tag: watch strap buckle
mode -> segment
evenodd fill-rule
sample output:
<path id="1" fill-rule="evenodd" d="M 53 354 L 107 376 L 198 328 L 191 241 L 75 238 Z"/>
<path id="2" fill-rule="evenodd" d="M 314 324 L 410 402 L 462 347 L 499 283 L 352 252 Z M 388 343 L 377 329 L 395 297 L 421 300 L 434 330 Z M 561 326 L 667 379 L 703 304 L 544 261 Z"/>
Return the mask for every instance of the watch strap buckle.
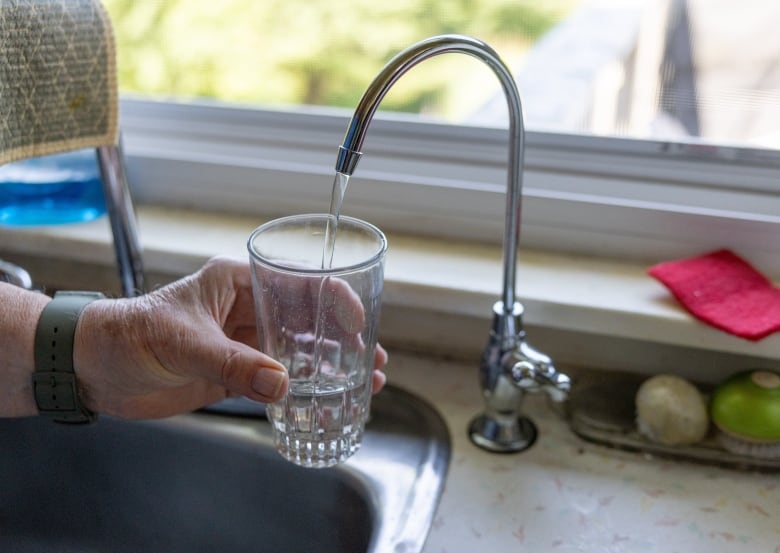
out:
<path id="1" fill-rule="evenodd" d="M 97 416 L 81 407 L 78 397 L 76 378 L 74 374 L 54 371 L 35 372 L 33 377 L 34 392 L 40 415 L 51 417 L 55 422 L 76 423 L 86 423 L 93 422 Z"/>

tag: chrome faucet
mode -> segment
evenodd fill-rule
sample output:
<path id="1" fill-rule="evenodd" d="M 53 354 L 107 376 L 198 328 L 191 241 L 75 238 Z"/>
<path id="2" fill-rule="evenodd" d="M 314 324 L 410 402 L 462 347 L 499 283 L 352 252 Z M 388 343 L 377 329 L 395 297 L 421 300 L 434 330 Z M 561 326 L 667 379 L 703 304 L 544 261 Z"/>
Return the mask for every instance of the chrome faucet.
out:
<path id="1" fill-rule="evenodd" d="M 423 40 L 402 51 L 389 61 L 368 87 L 360 101 L 350 122 L 343 142 L 338 151 L 336 171 L 352 176 L 361 155 L 361 149 L 370 123 L 382 99 L 397 80 L 411 68 L 426 59 L 444 53 L 461 53 L 473 56 L 488 65 L 499 79 L 509 107 L 509 156 L 503 262 L 503 294 L 493 307 L 493 323 L 480 365 L 480 381 L 486 407 L 485 413 L 474 419 L 469 426 L 469 436 L 478 447 L 497 452 L 517 452 L 530 447 L 536 439 L 537 431 L 533 421 L 521 415 L 522 401 L 526 392 L 546 391 L 554 402 L 565 402 L 571 384 L 568 376 L 556 370 L 550 358 L 526 344 L 522 321 L 523 307 L 515 296 L 515 280 L 522 200 L 522 173 L 524 146 L 524 126 L 519 92 L 510 71 L 491 47 L 480 40 L 460 35 L 442 35 Z"/>

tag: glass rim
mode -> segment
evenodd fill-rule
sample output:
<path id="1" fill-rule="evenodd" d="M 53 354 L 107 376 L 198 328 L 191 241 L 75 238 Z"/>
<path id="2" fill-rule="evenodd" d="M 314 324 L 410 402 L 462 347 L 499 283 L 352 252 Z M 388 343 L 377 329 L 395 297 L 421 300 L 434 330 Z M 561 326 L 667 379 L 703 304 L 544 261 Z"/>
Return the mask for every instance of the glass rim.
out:
<path id="1" fill-rule="evenodd" d="M 257 252 L 253 245 L 255 238 L 260 234 L 283 223 L 298 222 L 305 220 L 325 221 L 333 216 L 327 213 L 307 213 L 286 216 L 270 220 L 260 225 L 251 232 L 247 241 L 247 249 L 252 259 L 276 270 L 291 273 L 314 275 L 332 275 L 356 271 L 376 264 L 382 260 L 386 253 L 388 244 L 385 234 L 376 226 L 364 220 L 344 215 L 339 216 L 339 223 L 346 222 L 355 227 L 369 232 L 377 238 L 378 246 L 377 251 L 368 258 L 358 263 L 330 268 L 319 268 L 295 267 L 270 260 Z"/>

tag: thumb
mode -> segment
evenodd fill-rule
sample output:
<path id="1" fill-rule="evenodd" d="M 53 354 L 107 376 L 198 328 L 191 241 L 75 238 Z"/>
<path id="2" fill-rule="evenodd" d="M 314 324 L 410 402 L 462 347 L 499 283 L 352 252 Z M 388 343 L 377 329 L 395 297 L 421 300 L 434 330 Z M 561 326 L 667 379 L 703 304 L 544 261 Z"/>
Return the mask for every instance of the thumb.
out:
<path id="1" fill-rule="evenodd" d="M 210 380 L 222 385 L 235 395 L 241 395 L 257 401 L 268 403 L 281 399 L 286 392 L 288 384 L 288 376 L 286 367 L 269 356 L 245 344 L 231 340 L 225 337 L 224 342 L 218 347 L 205 348 L 201 361 L 203 376 Z"/>

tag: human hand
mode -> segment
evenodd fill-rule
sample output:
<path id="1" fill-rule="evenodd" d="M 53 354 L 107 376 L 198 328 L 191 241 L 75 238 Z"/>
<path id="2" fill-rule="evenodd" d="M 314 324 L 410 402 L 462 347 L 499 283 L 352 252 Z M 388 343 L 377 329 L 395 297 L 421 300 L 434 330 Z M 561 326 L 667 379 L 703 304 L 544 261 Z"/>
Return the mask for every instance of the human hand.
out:
<path id="1" fill-rule="evenodd" d="M 229 396 L 245 396 L 258 401 L 271 402 L 280 399 L 286 391 L 288 379 L 284 366 L 257 349 L 257 333 L 248 263 L 224 258 L 214 258 L 196 273 L 141 297 L 121 300 L 100 300 L 87 306 L 77 327 L 74 351 L 74 365 L 83 389 L 85 405 L 92 410 L 127 418 L 155 418 L 193 410 Z M 374 392 L 380 390 L 385 380 L 382 370 L 387 361 L 387 353 L 377 345 L 373 383 Z"/>

